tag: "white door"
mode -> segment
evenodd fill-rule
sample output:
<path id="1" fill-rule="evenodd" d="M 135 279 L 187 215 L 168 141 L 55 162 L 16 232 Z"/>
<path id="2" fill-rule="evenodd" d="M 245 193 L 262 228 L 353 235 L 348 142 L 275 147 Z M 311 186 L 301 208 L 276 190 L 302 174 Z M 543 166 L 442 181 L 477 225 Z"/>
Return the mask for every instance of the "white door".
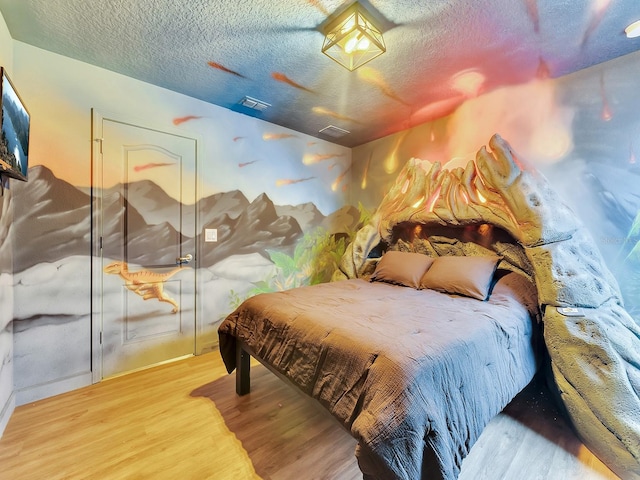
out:
<path id="1" fill-rule="evenodd" d="M 194 353 L 195 347 L 195 288 L 196 170 L 197 140 L 173 131 L 140 126 L 94 113 L 93 121 L 94 143 L 94 250 L 93 273 L 94 381 L 135 370 Z"/>

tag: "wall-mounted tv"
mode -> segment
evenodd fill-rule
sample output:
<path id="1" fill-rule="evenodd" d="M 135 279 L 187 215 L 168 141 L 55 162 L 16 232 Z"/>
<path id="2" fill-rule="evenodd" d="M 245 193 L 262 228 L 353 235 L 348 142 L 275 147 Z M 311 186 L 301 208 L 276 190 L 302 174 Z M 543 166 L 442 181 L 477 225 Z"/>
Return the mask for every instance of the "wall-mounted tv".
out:
<path id="1" fill-rule="evenodd" d="M 30 116 L 25 106 L 6 73 L 4 68 L 0 66 L 0 75 L 1 79 L 0 88 L 0 104 L 1 108 L 0 127 L 0 176 L 9 176 L 23 181 L 27 181 Z"/>

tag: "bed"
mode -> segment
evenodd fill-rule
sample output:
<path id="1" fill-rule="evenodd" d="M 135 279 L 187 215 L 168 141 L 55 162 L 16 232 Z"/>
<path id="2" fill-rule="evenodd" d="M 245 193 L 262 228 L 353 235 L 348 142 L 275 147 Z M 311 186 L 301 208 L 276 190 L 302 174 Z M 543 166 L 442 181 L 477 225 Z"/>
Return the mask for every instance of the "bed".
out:
<path id="1" fill-rule="evenodd" d="M 250 354 L 320 403 L 358 440 L 356 455 L 365 479 L 456 479 L 462 461 L 486 424 L 532 379 L 539 363 L 539 320 L 536 290 L 529 280 L 514 272 L 498 272 L 487 300 L 379 281 L 350 279 L 252 297 L 224 320 L 219 329 L 221 353 L 229 373 L 240 366 L 238 377 L 239 394 L 248 392 L 247 365 L 242 366 L 242 357 Z"/>
<path id="2" fill-rule="evenodd" d="M 539 173 L 527 166 L 497 134 L 465 167 L 452 170 L 412 158 L 399 173 L 370 221 L 358 231 L 342 258 L 333 282 L 249 298 L 219 326 L 220 349 L 229 373 L 236 369 L 236 389 L 240 395 L 249 392 L 249 358 L 250 354 L 329 410 L 358 441 L 356 455 L 365 480 L 424 479 L 456 479 L 462 460 L 487 423 L 530 381 L 538 365 L 540 349 L 544 354 L 548 382 L 586 446 L 622 478 L 640 479 L 640 326 L 625 310 L 619 288 L 589 233 Z M 450 268 L 452 262 L 483 262 L 494 259 L 489 281 L 482 282 L 481 293 L 467 284 L 475 267 Z M 392 252 L 418 256 L 396 269 L 382 268 Z"/>

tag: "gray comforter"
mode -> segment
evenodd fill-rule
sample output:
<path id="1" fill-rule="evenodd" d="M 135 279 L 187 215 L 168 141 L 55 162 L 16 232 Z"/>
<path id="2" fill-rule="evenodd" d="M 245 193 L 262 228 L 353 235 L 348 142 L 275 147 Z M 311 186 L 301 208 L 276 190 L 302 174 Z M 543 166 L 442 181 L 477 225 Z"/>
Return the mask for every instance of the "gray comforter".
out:
<path id="1" fill-rule="evenodd" d="M 461 463 L 487 423 L 532 379 L 536 369 L 537 308 L 534 288 L 522 277 L 514 273 L 504 277 L 497 283 L 489 300 L 484 302 L 469 298 L 357 279 L 347 280 L 252 297 L 226 318 L 219 328 L 220 349 L 229 373 L 235 369 L 236 338 L 245 343 L 255 355 L 289 379 L 304 392 L 316 399 L 340 421 L 359 442 L 355 453 L 365 479 L 457 479 Z"/>

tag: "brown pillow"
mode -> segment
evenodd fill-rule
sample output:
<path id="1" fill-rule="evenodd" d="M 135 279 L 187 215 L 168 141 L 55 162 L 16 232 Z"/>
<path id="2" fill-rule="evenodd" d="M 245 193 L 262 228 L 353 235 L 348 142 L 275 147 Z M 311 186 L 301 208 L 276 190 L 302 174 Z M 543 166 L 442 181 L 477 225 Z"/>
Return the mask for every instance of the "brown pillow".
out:
<path id="1" fill-rule="evenodd" d="M 381 281 L 416 288 L 420 288 L 420 282 L 424 274 L 434 261 L 434 259 L 426 255 L 417 253 L 396 251 L 388 251 L 380 259 L 373 274 L 369 281 Z"/>
<path id="2" fill-rule="evenodd" d="M 496 256 L 469 257 L 465 256 L 445 256 L 436 258 L 432 265 L 423 277 L 420 283 L 421 288 L 426 288 L 452 294 L 458 294 L 482 300 L 486 300 L 491 285 L 493 276 L 500 258 Z"/>

